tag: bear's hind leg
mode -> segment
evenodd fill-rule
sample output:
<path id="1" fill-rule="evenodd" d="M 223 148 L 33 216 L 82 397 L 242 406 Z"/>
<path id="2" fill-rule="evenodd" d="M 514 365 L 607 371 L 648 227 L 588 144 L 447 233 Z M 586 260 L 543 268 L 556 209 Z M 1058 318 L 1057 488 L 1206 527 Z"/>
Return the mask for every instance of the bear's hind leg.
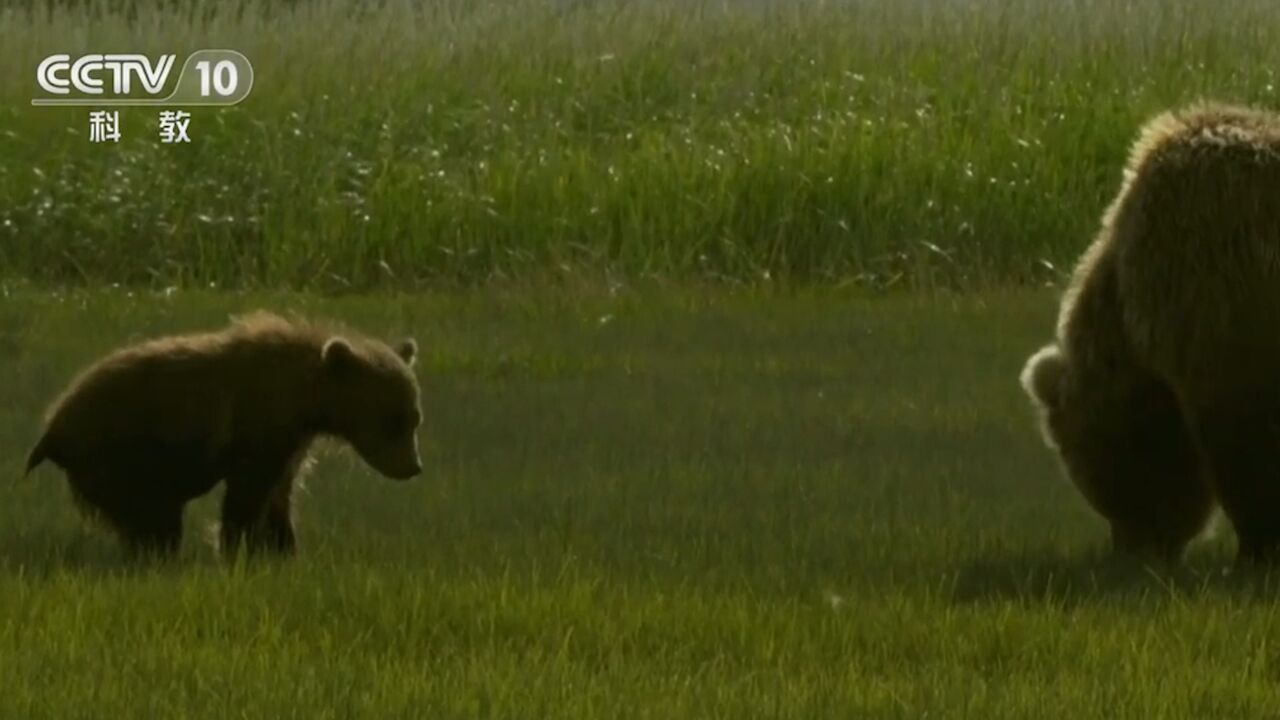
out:
<path id="1" fill-rule="evenodd" d="M 136 517 L 120 532 L 127 546 L 134 555 L 141 556 L 166 558 L 176 555 L 180 549 L 183 527 L 183 508 L 181 504 L 170 503 L 163 506 L 152 507 L 145 515 Z"/>
<path id="2" fill-rule="evenodd" d="M 173 556 L 180 549 L 182 535 L 184 502 L 172 498 L 151 496 L 146 493 L 125 494 L 110 489 L 129 486 L 82 473 L 69 473 L 68 478 L 76 505 L 86 517 L 104 522 L 117 536 L 132 555 Z"/>
<path id="3" fill-rule="evenodd" d="M 1262 402 L 1256 396 L 1234 403 L 1220 403 L 1193 411 L 1195 431 L 1208 465 L 1214 489 L 1224 512 L 1232 522 L 1238 538 L 1237 562 L 1242 563 L 1274 563 L 1280 560 L 1280 403 Z"/>

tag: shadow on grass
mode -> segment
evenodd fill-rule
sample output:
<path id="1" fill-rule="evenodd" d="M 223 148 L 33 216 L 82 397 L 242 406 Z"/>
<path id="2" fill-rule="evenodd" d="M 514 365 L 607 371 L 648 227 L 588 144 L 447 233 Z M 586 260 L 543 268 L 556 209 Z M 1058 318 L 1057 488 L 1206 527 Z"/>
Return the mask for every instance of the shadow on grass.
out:
<path id="1" fill-rule="evenodd" d="M 199 561 L 184 552 L 173 558 L 163 558 L 129 555 L 111 539 L 88 533 L 69 536 L 55 536 L 46 534 L 24 533 L 4 538 L 0 543 L 0 576 L 20 577 L 43 580 L 67 575 L 128 577 L 178 571 Z"/>
<path id="2" fill-rule="evenodd" d="M 1154 563 L 1101 550 L 1068 554 L 1058 550 L 1033 551 L 1019 556 L 983 559 L 970 563 L 956 574 L 952 595 L 957 602 L 1010 601 L 1042 602 L 1047 604 L 1076 605 L 1130 598 L 1137 599 L 1157 597 L 1188 598 L 1209 594 L 1234 596 L 1263 601 L 1280 601 L 1280 564 L 1270 567 L 1236 567 L 1231 553 L 1206 548 L 1193 552 L 1181 564 Z"/>

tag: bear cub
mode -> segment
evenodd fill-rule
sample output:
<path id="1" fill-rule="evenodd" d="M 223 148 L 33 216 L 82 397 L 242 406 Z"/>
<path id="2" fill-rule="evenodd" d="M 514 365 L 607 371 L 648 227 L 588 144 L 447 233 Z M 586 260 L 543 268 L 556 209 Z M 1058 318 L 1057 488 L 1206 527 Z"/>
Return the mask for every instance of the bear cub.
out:
<path id="1" fill-rule="evenodd" d="M 296 549 L 291 504 L 294 481 L 316 436 L 325 435 L 347 441 L 370 466 L 387 477 L 405 481 L 421 472 L 416 433 L 422 419 L 418 384 L 412 370 L 417 348 L 413 340 L 404 340 L 395 347 L 356 334 L 260 312 L 237 318 L 221 331 L 161 338 L 114 351 L 81 372 L 46 413 L 44 433 L 29 455 L 27 473 L 47 459 L 64 471 L 77 506 L 88 516 L 105 521 L 130 551 L 172 556 L 181 544 L 184 505 L 225 481 L 220 528 L 221 552 L 230 560 L 243 544 L 248 552 L 290 554 Z"/>

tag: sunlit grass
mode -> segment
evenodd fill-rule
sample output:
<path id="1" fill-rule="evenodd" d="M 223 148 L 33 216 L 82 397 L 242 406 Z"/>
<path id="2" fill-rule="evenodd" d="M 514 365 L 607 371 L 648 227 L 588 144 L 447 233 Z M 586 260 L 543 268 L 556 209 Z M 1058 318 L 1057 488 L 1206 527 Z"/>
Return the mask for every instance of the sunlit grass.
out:
<path id="1" fill-rule="evenodd" d="M 1182 570 L 1152 570 L 1104 560 L 1105 527 L 1084 506 L 1039 441 L 1015 378 L 1021 359 L 1041 341 L 1052 317 L 1052 296 L 1040 293 L 868 300 L 825 293 L 784 295 L 625 287 L 568 294 L 533 289 L 321 300 L 306 296 L 98 291 L 47 295 L 0 285 L 0 444 L 8 478 L 0 498 L 0 717 L 178 717 L 812 718 L 843 717 L 1124 718 L 1265 716 L 1275 705 L 1275 579 L 1229 574 L 1231 533 L 1197 549 Z M 171 568 L 131 568 L 107 539 L 81 529 L 55 471 L 18 479 L 42 407 L 80 365 L 130 338 L 219 325 L 227 313 L 262 306 L 337 317 L 376 334 L 418 337 L 428 421 L 423 433 L 427 471 L 409 484 L 382 480 L 346 452 L 326 449 L 300 500 L 300 555 L 289 563 L 222 568 L 200 536 L 216 512 L 216 494 L 192 507 L 183 558 Z"/>
<path id="2" fill-rule="evenodd" d="M 1116 182 L 1126 146 L 1144 117 L 1199 96 L 1273 104 L 1280 18 L 1268 0 L 1169 3 L 918 0 L 693 1 L 445 0 L 312 3 L 90 3 L 69 9 L 0 8 L 0 132 L 0 266 L 5 274 L 58 282 L 125 282 L 143 285 L 293 286 L 331 290 L 481 281 L 581 272 L 626 277 L 684 277 L 741 282 L 820 281 L 873 287 L 974 287 L 1049 281 L 1081 250 Z M 202 47 L 233 47 L 248 54 L 258 73 L 252 97 L 234 110 L 195 109 L 191 147 L 160 146 L 152 110 L 124 111 L 125 141 L 112 148 L 88 144 L 86 110 L 31 108 L 35 64 L 48 53 L 102 50 L 186 53 Z"/>

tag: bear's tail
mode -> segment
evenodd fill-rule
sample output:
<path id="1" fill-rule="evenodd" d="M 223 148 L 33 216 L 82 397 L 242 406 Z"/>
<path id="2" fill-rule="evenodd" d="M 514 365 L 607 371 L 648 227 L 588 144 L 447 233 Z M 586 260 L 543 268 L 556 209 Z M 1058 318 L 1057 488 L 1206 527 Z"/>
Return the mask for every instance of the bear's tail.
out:
<path id="1" fill-rule="evenodd" d="M 46 447 L 46 436 L 42 436 L 30 453 L 28 457 L 26 467 L 24 473 L 24 477 L 28 475 L 34 469 L 48 458 Z"/>

